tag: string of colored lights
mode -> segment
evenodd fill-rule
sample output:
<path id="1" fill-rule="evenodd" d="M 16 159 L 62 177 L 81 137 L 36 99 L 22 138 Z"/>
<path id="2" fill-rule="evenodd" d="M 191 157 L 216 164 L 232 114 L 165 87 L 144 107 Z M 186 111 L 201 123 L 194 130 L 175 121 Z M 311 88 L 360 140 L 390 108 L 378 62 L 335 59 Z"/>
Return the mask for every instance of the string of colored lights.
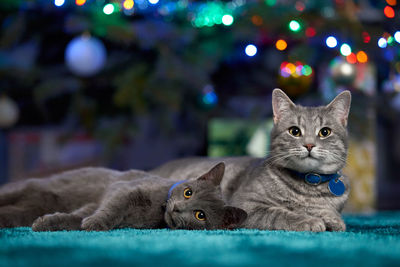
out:
<path id="1" fill-rule="evenodd" d="M 225 26 L 231 26 L 235 21 L 234 15 L 238 9 L 245 5 L 246 1 L 238 0 L 230 2 L 209 1 L 205 2 L 189 3 L 196 7 L 190 11 L 188 18 L 194 27 L 210 27 L 221 24 Z M 124 14 L 131 15 L 134 8 L 137 4 L 141 5 L 146 2 L 151 6 L 160 5 L 159 9 L 161 14 L 166 8 L 173 9 L 170 5 L 182 5 L 181 1 L 164 1 L 161 3 L 157 0 L 115 0 L 104 4 L 102 11 L 106 15 L 110 15 L 114 13 L 124 11 Z M 339 43 L 338 38 L 332 35 L 325 39 L 326 45 L 330 48 L 334 48 L 338 47 L 341 55 L 345 57 L 348 62 L 352 64 L 359 63 L 365 63 L 369 60 L 366 52 L 362 50 L 355 52 L 348 42 Z M 303 32 L 309 38 L 314 37 L 317 33 L 316 29 L 310 26 L 306 27 L 302 21 L 297 19 L 292 19 L 287 24 L 290 31 L 297 33 Z M 377 43 L 378 47 L 383 48 L 394 45 L 394 41 L 400 44 L 400 31 L 396 31 L 393 36 L 385 32 L 379 39 Z M 383 12 L 386 18 L 392 19 L 396 17 L 396 13 L 393 7 L 397 5 L 397 0 L 386 0 L 387 6 L 384 7 Z M 83 6 L 93 2 L 88 0 L 53 0 L 56 7 L 61 7 L 68 3 L 74 2 L 76 6 Z M 250 57 L 254 57 L 257 53 L 258 47 L 254 44 L 249 44 L 244 47 L 245 54 Z M 288 48 L 288 42 L 280 37 L 275 43 L 276 50 L 283 51 Z M 263 24 L 263 18 L 257 15 L 252 15 L 251 20 L 255 26 L 259 26 Z M 303 2 L 297 1 L 295 7 L 299 12 L 304 11 L 306 7 Z M 369 43 L 371 38 L 368 32 L 363 32 L 362 35 L 364 43 Z M 265 0 L 265 4 L 272 7 L 276 4 L 276 0 Z M 188 1 L 185 1 L 187 7 L 189 5 Z"/>

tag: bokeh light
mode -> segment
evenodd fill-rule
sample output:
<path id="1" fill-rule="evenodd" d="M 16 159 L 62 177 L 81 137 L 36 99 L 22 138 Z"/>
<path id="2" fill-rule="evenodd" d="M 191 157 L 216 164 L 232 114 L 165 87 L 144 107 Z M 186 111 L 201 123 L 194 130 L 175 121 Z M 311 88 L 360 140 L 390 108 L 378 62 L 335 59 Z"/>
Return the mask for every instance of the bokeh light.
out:
<path id="1" fill-rule="evenodd" d="M 305 32 L 307 37 L 314 37 L 316 35 L 316 31 L 313 27 L 309 27 L 305 30 L 307 31 Z"/>
<path id="2" fill-rule="evenodd" d="M 160 1 L 158 0 L 148 0 L 150 4 L 154 5 L 158 3 Z"/>
<path id="3" fill-rule="evenodd" d="M 295 5 L 296 10 L 300 12 L 304 11 L 305 9 L 305 4 L 301 1 L 297 1 Z"/>
<path id="4" fill-rule="evenodd" d="M 81 6 L 85 4 L 86 2 L 86 0 L 77 0 L 75 1 L 76 5 Z"/>
<path id="5" fill-rule="evenodd" d="M 225 14 L 222 18 L 222 22 L 225 26 L 229 26 L 233 24 L 234 20 L 233 16 L 229 14 Z"/>
<path id="6" fill-rule="evenodd" d="M 266 5 L 271 6 L 272 6 L 276 5 L 277 0 L 265 0 Z"/>
<path id="7" fill-rule="evenodd" d="M 391 36 L 390 35 L 387 39 L 387 43 L 390 45 L 392 45 L 394 41 L 394 38 Z"/>
<path id="8" fill-rule="evenodd" d="M 326 41 L 326 45 L 331 48 L 333 48 L 337 46 L 337 39 L 334 37 L 332 36 L 328 36 L 330 37 L 327 37 Z"/>
<path id="9" fill-rule="evenodd" d="M 295 20 L 291 20 L 293 21 L 290 21 L 289 25 L 289 29 L 292 31 L 296 32 L 300 30 L 301 28 L 301 26 L 299 22 Z"/>
<path id="10" fill-rule="evenodd" d="M 246 46 L 245 51 L 246 55 L 250 57 L 254 57 L 252 56 L 256 55 L 257 51 L 257 47 L 254 45 L 252 44 L 250 44 Z"/>
<path id="11" fill-rule="evenodd" d="M 280 75 L 283 77 L 287 78 L 291 76 L 294 78 L 298 78 L 301 76 L 310 76 L 313 72 L 311 66 L 307 65 L 303 65 L 303 63 L 299 62 L 294 63 L 288 62 L 283 62 L 280 67 Z"/>
<path id="12" fill-rule="evenodd" d="M 123 7 L 127 10 L 128 10 L 132 9 L 134 5 L 134 1 L 132 0 L 125 0 L 123 3 Z"/>
<path id="13" fill-rule="evenodd" d="M 204 103 L 204 104 L 212 106 L 216 104 L 218 100 L 218 98 L 217 94 L 213 91 L 206 93 L 203 97 L 202 99 Z"/>
<path id="14" fill-rule="evenodd" d="M 389 6 L 386 6 L 384 9 L 384 13 L 386 17 L 390 18 L 394 18 L 395 14 L 395 12 L 393 8 Z"/>
<path id="15" fill-rule="evenodd" d="M 368 32 L 363 32 L 362 35 L 364 44 L 365 43 L 369 43 L 371 39 L 370 34 L 369 36 Z"/>
<path id="16" fill-rule="evenodd" d="M 104 14 L 109 15 L 113 13 L 115 9 L 114 5 L 110 3 L 106 5 L 105 5 L 103 9 Z"/>
<path id="17" fill-rule="evenodd" d="M 345 76 L 349 76 L 353 75 L 355 71 L 353 66 L 351 64 L 347 63 L 344 63 L 340 65 L 340 72 Z"/>
<path id="18" fill-rule="evenodd" d="M 65 1 L 66 0 L 55 0 L 54 3 L 55 5 L 59 7 L 63 5 L 64 5 Z"/>
<path id="19" fill-rule="evenodd" d="M 304 65 L 302 69 L 302 74 L 306 76 L 308 76 L 312 74 L 312 70 L 311 66 L 307 65 Z"/>
<path id="20" fill-rule="evenodd" d="M 382 38 L 379 38 L 378 42 L 378 46 L 381 48 L 386 48 L 387 46 L 387 41 L 384 37 L 380 37 Z"/>
<path id="21" fill-rule="evenodd" d="M 388 5 L 395 6 L 397 4 L 397 0 L 386 0 L 386 1 Z"/>
<path id="22" fill-rule="evenodd" d="M 289 72 L 290 74 L 294 74 L 296 70 L 296 66 L 292 63 L 288 63 L 286 66 L 286 68 Z"/>
<path id="23" fill-rule="evenodd" d="M 359 51 L 356 56 L 358 61 L 358 62 L 362 63 L 366 63 L 368 61 L 368 57 L 366 53 L 363 51 Z"/>
<path id="24" fill-rule="evenodd" d="M 396 42 L 400 43 L 400 31 L 396 31 L 394 35 L 394 38 Z"/>
<path id="25" fill-rule="evenodd" d="M 276 48 L 281 51 L 285 50 L 287 47 L 287 42 L 284 40 L 281 39 L 277 41 L 276 44 Z"/>
<path id="26" fill-rule="evenodd" d="M 353 64 L 357 63 L 357 58 L 355 54 L 354 53 L 350 53 L 346 58 L 346 59 L 348 63 Z"/>
<path id="27" fill-rule="evenodd" d="M 196 27 L 211 27 L 217 24 L 223 24 L 227 26 L 231 25 L 235 21 L 231 14 L 231 10 L 228 9 L 223 3 L 215 1 L 209 1 L 200 8 L 192 20 L 192 24 Z"/>
<path id="28" fill-rule="evenodd" d="M 342 44 L 340 48 L 340 52 L 343 56 L 347 56 L 351 54 L 352 51 L 350 46 L 348 44 L 344 43 L 345 44 Z"/>
<path id="29" fill-rule="evenodd" d="M 251 18 L 252 23 L 257 26 L 261 26 L 263 24 L 263 20 L 261 16 L 257 15 L 253 15 Z"/>

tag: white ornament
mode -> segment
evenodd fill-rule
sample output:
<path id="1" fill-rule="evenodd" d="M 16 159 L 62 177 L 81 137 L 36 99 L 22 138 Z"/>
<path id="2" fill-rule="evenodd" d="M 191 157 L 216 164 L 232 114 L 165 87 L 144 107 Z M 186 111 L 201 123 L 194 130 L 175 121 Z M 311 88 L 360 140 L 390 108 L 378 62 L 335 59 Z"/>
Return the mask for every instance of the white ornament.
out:
<path id="1" fill-rule="evenodd" d="M 94 37 L 83 35 L 83 36 L 74 38 L 67 46 L 65 53 L 65 60 L 68 67 L 73 73 L 79 76 L 90 76 L 95 74 L 99 72 L 103 67 L 105 63 L 106 59 L 106 50 L 102 42 L 98 39 Z"/>
<path id="2" fill-rule="evenodd" d="M 1 96 L 0 99 L 0 128 L 6 128 L 10 127 L 15 124 L 18 119 L 19 115 L 19 111 L 17 106 L 14 101 L 13 101 L 9 98 L 5 96 Z"/>

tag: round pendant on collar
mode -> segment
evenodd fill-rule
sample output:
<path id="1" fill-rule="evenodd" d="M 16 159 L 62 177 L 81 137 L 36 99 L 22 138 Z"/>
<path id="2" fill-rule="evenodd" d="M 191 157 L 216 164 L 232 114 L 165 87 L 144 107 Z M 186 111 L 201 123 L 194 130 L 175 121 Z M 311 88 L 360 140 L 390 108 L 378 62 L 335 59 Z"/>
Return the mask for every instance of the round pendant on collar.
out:
<path id="1" fill-rule="evenodd" d="M 346 189 L 345 185 L 344 184 L 341 180 L 337 179 L 332 179 L 328 184 L 328 188 L 332 194 L 336 196 L 340 196 L 343 195 Z"/>
<path id="2" fill-rule="evenodd" d="M 319 185 L 322 181 L 322 177 L 318 174 L 312 173 L 310 173 L 305 175 L 305 182 L 311 185 Z"/>

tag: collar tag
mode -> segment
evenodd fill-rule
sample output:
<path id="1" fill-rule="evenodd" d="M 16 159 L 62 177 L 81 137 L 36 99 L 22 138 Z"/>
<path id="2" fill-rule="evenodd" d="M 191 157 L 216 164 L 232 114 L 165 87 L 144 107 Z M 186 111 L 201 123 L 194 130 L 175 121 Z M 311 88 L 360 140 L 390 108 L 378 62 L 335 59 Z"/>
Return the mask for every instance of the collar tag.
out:
<path id="1" fill-rule="evenodd" d="M 332 194 L 336 196 L 340 196 L 344 194 L 346 188 L 343 182 L 337 178 L 338 179 L 333 179 L 329 181 L 328 186 L 328 188 Z"/>

